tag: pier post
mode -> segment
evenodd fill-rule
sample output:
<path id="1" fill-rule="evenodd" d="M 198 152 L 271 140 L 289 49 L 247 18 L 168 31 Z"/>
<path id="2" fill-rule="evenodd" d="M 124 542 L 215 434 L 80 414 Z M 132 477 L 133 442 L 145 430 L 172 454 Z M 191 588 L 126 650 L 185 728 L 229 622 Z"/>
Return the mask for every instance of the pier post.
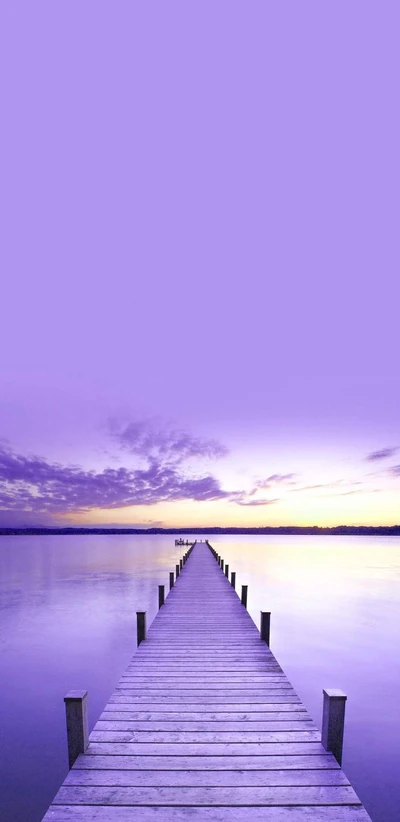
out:
<path id="1" fill-rule="evenodd" d="M 229 564 L 226 564 L 225 567 L 225 574 L 227 578 L 229 575 Z"/>
<path id="2" fill-rule="evenodd" d="M 220 566 L 222 571 L 224 571 L 224 561 L 225 560 L 221 559 Z"/>
<path id="3" fill-rule="evenodd" d="M 174 585 L 174 572 L 170 572 L 169 575 L 169 587 L 170 591 L 173 587 Z"/>
<path id="4" fill-rule="evenodd" d="M 231 584 L 234 590 L 235 590 L 236 580 L 236 572 L 231 572 Z"/>
<path id="5" fill-rule="evenodd" d="M 139 646 L 141 642 L 145 640 L 146 636 L 146 612 L 141 611 L 137 611 L 137 645 Z"/>
<path id="6" fill-rule="evenodd" d="M 158 599 L 159 609 L 164 605 L 165 595 L 165 586 L 163 585 L 159 585 L 158 588 Z"/>
<path id="7" fill-rule="evenodd" d="M 68 746 L 69 767 L 71 768 L 79 755 L 84 753 L 88 745 L 87 690 L 70 690 L 64 698 L 66 713 L 67 736 Z"/>
<path id="8" fill-rule="evenodd" d="M 183 561 L 184 560 L 180 559 L 180 564 L 179 562 L 180 566 L 180 570 L 182 570 L 183 565 Z"/>
<path id="9" fill-rule="evenodd" d="M 242 585 L 241 602 L 246 608 L 247 606 L 247 600 L 248 586 L 246 585 Z"/>
<path id="10" fill-rule="evenodd" d="M 177 564 L 176 567 L 176 580 L 179 576 L 179 564 Z"/>
<path id="11" fill-rule="evenodd" d="M 270 620 L 271 612 L 260 612 L 261 616 L 260 623 L 260 632 L 261 640 L 265 642 L 269 648 L 270 642 Z"/>
<path id="12" fill-rule="evenodd" d="M 343 691 L 336 689 L 323 689 L 323 704 L 322 727 L 321 742 L 325 749 L 333 754 L 340 765 L 342 761 L 343 740 L 344 732 L 345 705 L 347 698 Z"/>

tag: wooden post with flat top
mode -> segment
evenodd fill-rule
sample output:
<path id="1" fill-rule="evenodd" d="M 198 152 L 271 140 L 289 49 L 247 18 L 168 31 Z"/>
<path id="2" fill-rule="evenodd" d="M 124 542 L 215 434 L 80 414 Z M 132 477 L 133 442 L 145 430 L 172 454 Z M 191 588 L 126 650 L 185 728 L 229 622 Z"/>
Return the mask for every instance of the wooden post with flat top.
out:
<path id="1" fill-rule="evenodd" d="M 260 634 L 261 640 L 265 642 L 269 647 L 270 643 L 270 616 L 271 616 L 270 612 L 261 612 L 260 627 Z"/>
<path id="2" fill-rule="evenodd" d="M 146 636 L 146 612 L 137 611 L 137 645 L 139 646 L 141 642 L 145 640 Z"/>
<path id="3" fill-rule="evenodd" d="M 71 769 L 79 755 L 85 753 L 88 743 L 87 692 L 86 690 L 70 690 L 64 698 L 66 713 L 67 735 L 69 766 Z"/>
<path id="4" fill-rule="evenodd" d="M 159 609 L 164 605 L 165 595 L 165 586 L 163 585 L 159 585 L 158 588 L 158 599 Z"/>
<path id="5" fill-rule="evenodd" d="M 246 585 L 242 585 L 241 602 L 241 604 L 245 606 L 247 609 L 247 600 L 248 586 Z"/>
<path id="6" fill-rule="evenodd" d="M 323 704 L 322 727 L 321 742 L 325 749 L 334 755 L 339 764 L 341 764 L 342 757 L 344 730 L 345 706 L 347 698 L 343 691 L 336 689 L 323 689 Z"/>

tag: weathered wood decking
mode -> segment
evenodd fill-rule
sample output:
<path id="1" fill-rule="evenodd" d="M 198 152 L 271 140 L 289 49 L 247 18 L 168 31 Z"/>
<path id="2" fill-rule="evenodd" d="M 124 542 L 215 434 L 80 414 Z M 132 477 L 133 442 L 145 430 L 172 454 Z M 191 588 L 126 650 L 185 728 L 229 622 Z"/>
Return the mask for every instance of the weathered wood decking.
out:
<path id="1" fill-rule="evenodd" d="M 45 822 L 135 822 L 187 822 L 262 822 L 369 822 L 370 818 L 332 754 L 327 753 L 320 741 L 320 734 L 267 645 L 260 640 L 259 632 L 205 542 L 196 544 L 173 588 L 127 668 L 93 730 L 86 753 L 79 756 L 44 818 Z"/>

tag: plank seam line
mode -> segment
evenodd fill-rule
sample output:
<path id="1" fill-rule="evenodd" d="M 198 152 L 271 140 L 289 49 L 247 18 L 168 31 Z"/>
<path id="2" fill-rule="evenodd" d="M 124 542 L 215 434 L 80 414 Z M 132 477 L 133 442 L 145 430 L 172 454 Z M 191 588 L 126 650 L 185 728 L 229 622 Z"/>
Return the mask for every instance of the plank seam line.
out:
<path id="1" fill-rule="evenodd" d="M 204 804 L 170 803 L 166 804 L 144 803 L 137 804 L 127 803 L 120 803 L 116 804 L 110 803 L 104 804 L 103 801 L 87 803 L 82 802 L 70 804 L 65 802 L 53 802 L 51 807 L 63 806 L 76 809 L 78 807 L 133 807 L 137 808 L 150 807 L 161 808 L 163 809 L 176 807 L 205 808 L 247 808 L 260 807 L 266 809 L 273 807 L 287 808 L 288 809 L 295 807 L 305 807 L 309 809 L 312 807 L 363 807 L 361 802 L 358 798 L 358 801 L 350 802 L 334 802 L 330 803 L 322 802 L 318 803 L 314 802 L 312 804 L 304 802 L 293 802 L 288 805 L 286 804 L 270 802 L 266 805 L 265 803 L 243 804 L 237 804 L 233 803 L 225 804 Z"/>

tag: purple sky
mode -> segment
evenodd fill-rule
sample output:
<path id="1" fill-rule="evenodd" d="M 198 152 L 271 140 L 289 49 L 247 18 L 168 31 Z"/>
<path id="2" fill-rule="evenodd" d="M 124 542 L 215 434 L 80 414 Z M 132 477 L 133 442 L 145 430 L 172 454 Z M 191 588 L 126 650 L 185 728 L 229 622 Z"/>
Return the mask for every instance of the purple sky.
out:
<path id="1" fill-rule="evenodd" d="M 399 523 L 400 460 L 399 295 L 399 3 L 362 0 L 283 2 L 185 2 L 42 2 L 6 3 L 0 19 L 2 95 L 1 246 L 0 411 L 0 525 L 95 523 L 189 525 Z"/>

